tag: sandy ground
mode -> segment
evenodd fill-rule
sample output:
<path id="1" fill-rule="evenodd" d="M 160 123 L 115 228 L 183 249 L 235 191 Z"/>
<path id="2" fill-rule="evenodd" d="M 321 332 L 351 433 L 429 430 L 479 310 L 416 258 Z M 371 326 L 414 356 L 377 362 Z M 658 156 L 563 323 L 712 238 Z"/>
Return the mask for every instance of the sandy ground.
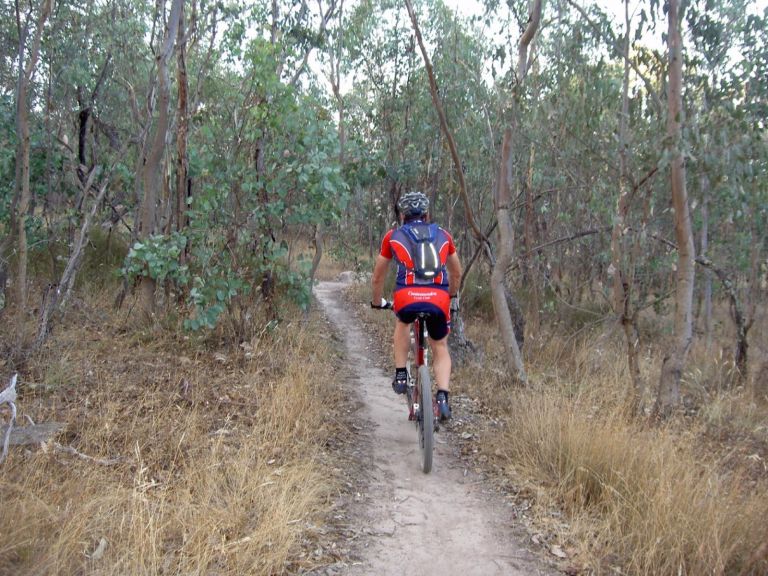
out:
<path id="1" fill-rule="evenodd" d="M 363 496 L 354 517 L 352 531 L 363 536 L 357 540 L 355 554 L 360 560 L 328 574 L 450 576 L 533 575 L 554 574 L 551 568 L 544 566 L 522 543 L 521 531 L 514 523 L 512 510 L 456 457 L 445 435 L 437 433 L 432 473 L 421 473 L 418 442 L 415 426 L 407 420 L 407 410 L 403 398 L 395 395 L 390 386 L 391 376 L 376 367 L 368 355 L 367 338 L 352 315 L 342 310 L 339 295 L 345 284 L 338 282 L 322 282 L 315 288 L 315 294 L 343 338 L 350 375 L 361 402 L 360 416 L 367 429 L 366 469 L 371 476 L 359 480 Z"/>

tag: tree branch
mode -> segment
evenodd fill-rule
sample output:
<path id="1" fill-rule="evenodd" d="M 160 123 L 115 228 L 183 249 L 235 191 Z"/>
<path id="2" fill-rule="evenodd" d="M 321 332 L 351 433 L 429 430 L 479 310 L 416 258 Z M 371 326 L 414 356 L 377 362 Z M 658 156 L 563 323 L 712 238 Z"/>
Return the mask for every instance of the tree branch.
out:
<path id="1" fill-rule="evenodd" d="M 410 0 L 405 0 L 406 5 L 425 65 L 429 81 L 430 90 L 434 106 L 439 118 L 441 127 L 446 137 L 454 164 L 455 171 L 464 205 L 466 219 L 473 231 L 474 236 L 480 241 L 488 244 L 488 241 L 475 221 L 468 196 L 467 187 L 462 168 L 462 164 L 454 138 L 448 124 L 444 110 L 440 101 L 438 88 L 431 63 L 424 44 L 419 26 Z"/>
<path id="2" fill-rule="evenodd" d="M 525 30 L 519 41 L 518 50 L 518 66 L 517 77 L 518 83 L 522 82 L 527 74 L 528 68 L 528 57 L 527 59 L 528 48 L 535 35 L 540 23 L 542 11 L 542 0 L 534 0 L 534 4 L 529 13 L 529 19 Z"/>

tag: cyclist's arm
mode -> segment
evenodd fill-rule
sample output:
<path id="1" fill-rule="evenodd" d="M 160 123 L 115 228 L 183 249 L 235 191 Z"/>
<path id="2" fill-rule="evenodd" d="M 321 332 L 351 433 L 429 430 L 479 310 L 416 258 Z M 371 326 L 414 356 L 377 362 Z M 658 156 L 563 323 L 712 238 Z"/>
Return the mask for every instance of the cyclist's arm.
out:
<path id="1" fill-rule="evenodd" d="M 372 275 L 372 283 L 371 287 L 372 291 L 372 295 L 371 302 L 377 303 L 381 301 L 384 284 L 390 261 L 390 260 L 379 254 L 376 258 Z"/>
<path id="2" fill-rule="evenodd" d="M 458 254 L 455 252 L 447 256 L 446 265 L 449 278 L 449 294 L 453 296 L 457 294 L 461 284 L 462 270 Z"/>

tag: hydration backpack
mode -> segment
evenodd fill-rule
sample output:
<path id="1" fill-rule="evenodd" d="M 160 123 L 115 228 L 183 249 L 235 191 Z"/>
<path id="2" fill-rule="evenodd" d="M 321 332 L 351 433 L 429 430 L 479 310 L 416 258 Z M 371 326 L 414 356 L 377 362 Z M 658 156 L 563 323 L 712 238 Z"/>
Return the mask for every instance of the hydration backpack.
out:
<path id="1" fill-rule="evenodd" d="M 438 225 L 421 222 L 415 222 L 405 224 L 393 233 L 392 239 L 399 242 L 405 246 L 413 263 L 413 268 L 403 261 L 402 263 L 409 271 L 413 272 L 417 283 L 422 284 L 434 283 L 436 278 L 441 272 L 443 267 L 437 245 Z"/>

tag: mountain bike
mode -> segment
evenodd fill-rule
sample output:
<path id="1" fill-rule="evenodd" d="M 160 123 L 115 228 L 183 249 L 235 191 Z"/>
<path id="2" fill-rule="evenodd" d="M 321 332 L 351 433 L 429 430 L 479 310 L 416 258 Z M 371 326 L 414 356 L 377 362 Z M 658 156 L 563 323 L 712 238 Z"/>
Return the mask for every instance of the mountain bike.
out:
<path id="1" fill-rule="evenodd" d="M 407 391 L 405 395 L 408 408 L 408 419 L 414 422 L 418 433 L 421 461 L 421 469 L 426 474 L 430 472 L 432 468 L 434 443 L 434 433 L 439 430 L 439 409 L 433 395 L 428 361 L 429 353 L 426 322 L 429 313 L 419 313 L 410 328 L 411 334 L 411 352 L 406 366 L 409 376 Z M 383 299 L 383 305 L 378 309 L 392 309 L 392 303 Z"/>

